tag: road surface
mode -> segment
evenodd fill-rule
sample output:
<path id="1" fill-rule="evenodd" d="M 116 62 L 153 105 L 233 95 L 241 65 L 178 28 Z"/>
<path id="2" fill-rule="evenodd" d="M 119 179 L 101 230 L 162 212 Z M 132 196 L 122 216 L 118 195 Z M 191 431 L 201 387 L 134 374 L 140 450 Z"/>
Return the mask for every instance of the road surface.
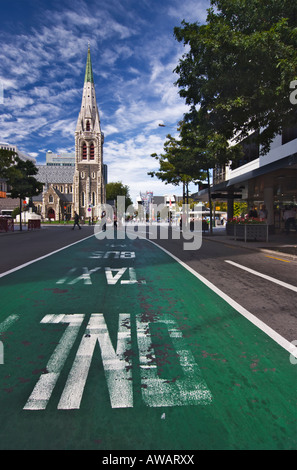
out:
<path id="1" fill-rule="evenodd" d="M 35 233 L 36 261 L 19 251 L 19 263 L 3 255 L 5 268 L 0 277 L 1 304 L 0 321 L 2 360 L 0 367 L 0 449 L 15 449 L 178 450 L 247 449 L 296 449 L 296 360 L 290 353 L 289 343 L 294 340 L 296 321 L 294 306 L 285 316 L 292 317 L 290 327 L 282 326 L 277 306 L 272 312 L 270 306 L 278 296 L 288 297 L 288 304 L 297 305 L 292 276 L 294 264 L 278 267 L 272 274 L 270 264 L 278 261 L 267 257 L 264 264 L 245 251 L 222 248 L 220 258 L 218 244 L 206 240 L 198 252 L 183 252 L 180 241 L 172 240 L 151 241 L 141 238 L 131 239 L 99 240 L 93 236 L 91 227 L 85 230 L 69 232 L 69 228 L 48 229 L 44 236 L 47 247 Z M 282 278 L 283 286 L 237 266 L 244 266 L 262 274 Z M 5 244 L 17 243 L 11 239 L 25 241 L 24 236 L 15 234 Z M 258 286 L 254 294 L 258 307 L 253 307 L 251 288 Z M 269 313 L 275 320 L 266 323 Z M 267 308 L 259 311 L 266 300 Z M 55 252 L 49 255 L 49 247 Z"/>

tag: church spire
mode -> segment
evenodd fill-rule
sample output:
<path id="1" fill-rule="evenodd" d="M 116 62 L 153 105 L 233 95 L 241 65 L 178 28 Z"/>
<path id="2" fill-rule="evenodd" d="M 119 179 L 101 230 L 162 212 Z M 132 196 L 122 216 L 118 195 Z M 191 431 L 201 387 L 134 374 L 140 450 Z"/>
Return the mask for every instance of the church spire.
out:
<path id="1" fill-rule="evenodd" d="M 92 68 L 91 58 L 90 51 L 90 44 L 88 44 L 88 51 L 86 68 L 85 79 L 85 83 L 88 82 L 95 84 L 94 83 Z"/>
<path id="2" fill-rule="evenodd" d="M 78 119 L 77 124 L 76 131 L 81 132 L 90 131 L 101 132 L 100 127 L 100 121 L 99 114 L 96 101 L 96 97 L 94 81 L 91 59 L 90 48 L 90 44 L 88 44 L 88 50 L 86 67 L 85 71 L 85 75 L 82 98 L 81 108 Z"/>
<path id="3" fill-rule="evenodd" d="M 75 146 L 76 160 L 75 167 L 73 201 L 74 210 L 82 217 L 99 217 L 100 213 L 100 204 L 105 203 L 105 183 L 103 177 L 103 148 L 104 136 L 101 130 L 99 114 L 98 108 L 96 102 L 96 95 L 91 61 L 90 46 L 88 44 L 88 51 L 82 97 L 81 107 L 78 118 L 75 134 Z"/>

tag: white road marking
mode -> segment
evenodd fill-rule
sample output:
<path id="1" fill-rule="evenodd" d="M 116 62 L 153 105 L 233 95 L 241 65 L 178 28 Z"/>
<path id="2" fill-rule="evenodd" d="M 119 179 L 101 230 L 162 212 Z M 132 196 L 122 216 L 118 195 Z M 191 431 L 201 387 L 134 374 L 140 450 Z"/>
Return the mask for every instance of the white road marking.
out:
<path id="1" fill-rule="evenodd" d="M 133 407 L 133 399 L 132 376 L 131 359 L 128 352 L 131 348 L 131 337 L 130 314 L 119 314 L 119 324 L 116 351 L 114 350 L 103 314 L 92 314 L 87 328 L 86 333 L 82 339 L 58 406 L 58 409 L 79 409 L 89 370 L 97 341 L 100 346 L 102 360 L 112 408 L 126 408 Z"/>
<path id="2" fill-rule="evenodd" d="M 19 316 L 17 315 L 11 315 L 3 321 L 0 325 L 0 334 L 6 332 L 9 327 L 19 319 Z M 0 365 L 3 365 L 4 363 L 4 346 L 1 340 L 0 343 Z"/>
<path id="3" fill-rule="evenodd" d="M 139 352 L 139 357 L 142 386 L 142 396 L 145 403 L 151 407 L 161 407 L 195 405 L 206 405 L 210 404 L 212 400 L 212 396 L 202 376 L 199 368 L 192 353 L 188 348 L 184 339 L 182 333 L 177 324 L 169 315 L 162 316 L 157 322 L 159 324 L 165 324 L 172 342 L 176 355 L 179 359 L 181 370 L 181 376 L 170 380 L 163 379 L 158 376 L 157 361 L 154 351 L 149 322 L 141 321 L 141 315 L 137 315 L 137 337 Z"/>
<path id="4" fill-rule="evenodd" d="M 62 315 L 47 315 L 42 319 L 41 323 L 67 323 L 69 324 L 53 354 L 52 355 L 46 367 L 46 372 L 40 378 L 34 388 L 23 410 L 44 410 L 47 405 L 65 362 L 76 338 L 84 318 L 83 314 L 66 315 L 60 314 Z"/>
<path id="5" fill-rule="evenodd" d="M 238 268 L 248 272 L 252 274 L 272 282 L 295 292 L 297 292 L 297 287 L 279 280 L 270 276 L 261 273 L 249 268 L 229 260 L 225 260 L 225 262 Z"/>
<path id="6" fill-rule="evenodd" d="M 101 269 L 101 267 L 97 267 L 90 270 L 86 267 L 83 267 L 83 274 L 80 276 L 69 282 L 67 283 L 70 285 L 76 284 L 77 282 L 82 281 L 83 281 L 85 285 L 92 285 L 91 277 L 89 276 L 94 273 Z"/>
<path id="7" fill-rule="evenodd" d="M 6 331 L 11 325 L 19 319 L 19 315 L 11 315 L 3 321 L 0 325 L 0 333 L 2 333 Z"/>
<path id="8" fill-rule="evenodd" d="M 107 267 L 106 266 L 105 271 L 107 282 L 110 285 L 115 285 L 118 281 L 123 275 L 126 272 L 127 268 L 128 267 L 118 268 L 113 268 Z M 116 272 L 117 273 L 113 276 L 112 272 Z"/>

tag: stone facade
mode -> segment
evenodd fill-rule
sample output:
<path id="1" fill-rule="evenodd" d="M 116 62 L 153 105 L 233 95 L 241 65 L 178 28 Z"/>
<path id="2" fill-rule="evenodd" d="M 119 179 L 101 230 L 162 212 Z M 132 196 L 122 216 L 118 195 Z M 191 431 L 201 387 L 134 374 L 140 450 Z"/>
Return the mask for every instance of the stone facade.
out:
<path id="1" fill-rule="evenodd" d="M 101 130 L 100 121 L 96 98 L 92 69 L 90 53 L 90 49 L 88 49 L 88 54 L 81 108 L 78 118 L 75 134 L 75 156 L 76 160 L 75 164 L 74 187 L 74 210 L 82 217 L 87 218 L 91 212 L 93 217 L 100 217 L 100 204 L 105 204 L 105 192 L 103 176 L 103 150 L 104 136 Z"/>
<path id="2" fill-rule="evenodd" d="M 99 114 L 97 105 L 90 53 L 90 48 L 88 48 L 87 62 L 81 107 L 78 118 L 75 134 L 75 167 L 47 166 L 39 166 L 39 172 L 37 177 L 44 185 L 44 194 L 34 200 L 35 206 L 39 207 L 43 218 L 49 218 L 57 220 L 73 217 L 75 210 L 83 220 L 90 218 L 97 219 L 102 214 L 100 205 L 106 203 L 103 157 L 103 150 L 104 136 L 101 130 Z"/>

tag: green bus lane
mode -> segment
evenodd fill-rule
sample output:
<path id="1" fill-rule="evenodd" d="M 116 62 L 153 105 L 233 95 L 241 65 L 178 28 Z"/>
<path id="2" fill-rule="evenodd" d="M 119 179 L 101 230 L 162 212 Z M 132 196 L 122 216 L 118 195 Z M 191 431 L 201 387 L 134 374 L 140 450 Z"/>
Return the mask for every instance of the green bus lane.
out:
<path id="1" fill-rule="evenodd" d="M 99 240 L 91 237 L 83 241 L 2 277 L 0 281 L 1 304 L 0 321 L 2 356 L 0 367 L 0 449 L 170 450 L 257 449 L 296 449 L 297 433 L 296 397 L 297 367 L 290 360 L 289 353 L 168 254 L 146 239 Z"/>

